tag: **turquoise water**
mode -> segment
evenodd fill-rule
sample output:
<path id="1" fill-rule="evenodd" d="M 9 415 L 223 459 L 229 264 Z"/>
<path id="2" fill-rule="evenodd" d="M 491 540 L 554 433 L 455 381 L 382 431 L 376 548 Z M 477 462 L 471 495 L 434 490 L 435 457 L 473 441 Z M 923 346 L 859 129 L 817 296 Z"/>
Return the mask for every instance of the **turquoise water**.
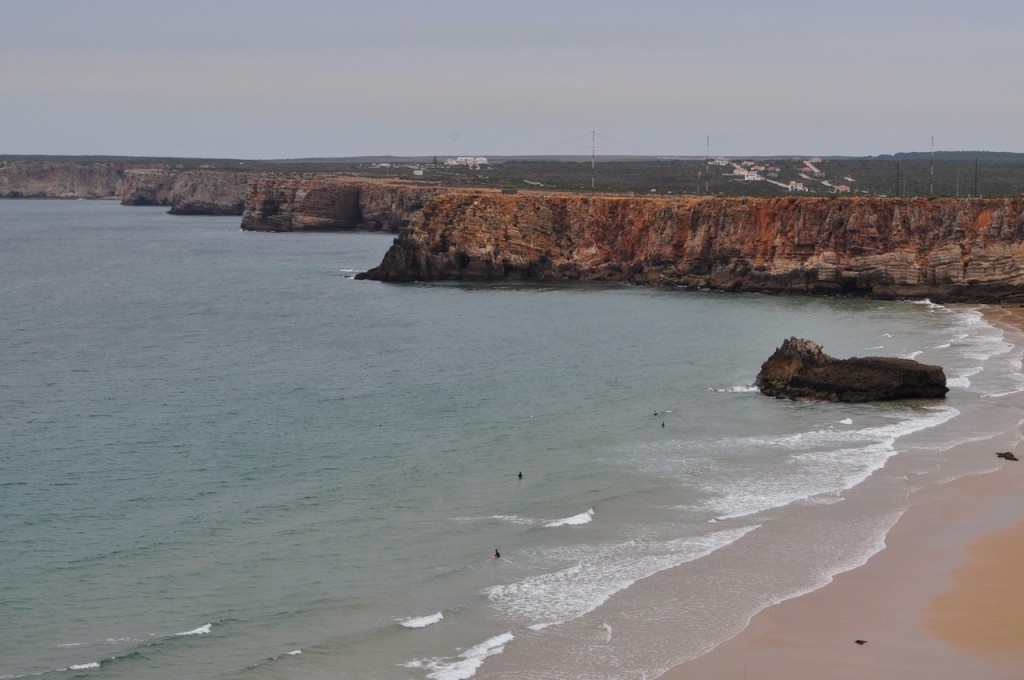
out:
<path id="1" fill-rule="evenodd" d="M 1023 386 L 1016 335 L 987 323 L 978 309 L 917 303 L 714 294 L 609 286 L 475 285 L 385 285 L 351 278 L 379 261 L 391 238 L 380 234 L 259 234 L 239 232 L 237 218 L 183 218 L 107 202 L 0 201 L 3 345 L 0 349 L 0 546 L 4 555 L 0 588 L 0 677 L 193 678 L 323 678 L 650 677 L 732 634 L 764 605 L 813 588 L 876 551 L 911 489 L 984 468 L 991 460 L 958 460 L 944 453 L 955 442 L 977 441 L 989 452 L 991 432 L 1014 431 L 1021 416 L 1009 397 Z M 830 354 L 906 356 L 945 366 L 952 390 L 946 401 L 875 405 L 802 404 L 765 398 L 750 387 L 762 361 L 788 336 L 816 339 Z"/>

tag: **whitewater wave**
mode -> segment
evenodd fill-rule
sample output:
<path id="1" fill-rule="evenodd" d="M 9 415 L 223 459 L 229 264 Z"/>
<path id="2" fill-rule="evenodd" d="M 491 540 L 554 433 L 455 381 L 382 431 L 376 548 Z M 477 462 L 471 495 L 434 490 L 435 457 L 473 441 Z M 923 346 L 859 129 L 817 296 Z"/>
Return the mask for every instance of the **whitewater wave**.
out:
<path id="1" fill-rule="evenodd" d="M 506 644 L 515 638 L 511 631 L 488 639 L 468 649 L 456 657 L 425 659 L 410 662 L 404 665 L 409 668 L 424 668 L 432 671 L 426 676 L 432 680 L 467 680 L 475 675 L 477 671 L 487 658 L 503 652 Z"/>
<path id="2" fill-rule="evenodd" d="M 443 613 L 439 611 L 437 613 L 430 615 L 418 617 L 413 617 L 399 621 L 401 626 L 414 629 L 419 628 L 423 628 L 443 620 Z"/>
<path id="3" fill-rule="evenodd" d="M 759 437 L 739 438 L 728 444 L 734 448 L 771 450 L 778 447 L 795 451 L 788 456 L 788 466 L 778 474 L 740 481 L 718 478 L 703 485 L 704 490 L 713 496 L 700 507 L 713 513 L 719 520 L 740 518 L 807 499 L 818 494 L 843 491 L 857 486 L 879 469 L 896 453 L 896 442 L 902 437 L 942 425 L 958 415 L 961 411 L 947 406 L 923 408 L 922 415 L 875 427 L 845 430 L 833 428 L 776 438 Z M 840 448 L 824 450 L 837 444 Z"/>
<path id="4" fill-rule="evenodd" d="M 100 668 L 100 662 L 89 662 L 91 663 L 79 664 L 73 665 L 63 670 L 88 670 Z"/>
<path id="5" fill-rule="evenodd" d="M 550 521 L 542 526 L 549 528 L 581 525 L 589 523 L 594 519 L 594 511 L 591 507 L 586 512 L 566 518 Z"/>
<path id="6" fill-rule="evenodd" d="M 176 633 L 175 636 L 179 637 L 186 636 L 205 635 L 211 633 L 212 624 L 208 623 L 195 629 L 188 631 Z"/>
<path id="7" fill-rule="evenodd" d="M 722 393 L 741 393 L 756 392 L 760 389 L 755 385 L 751 385 L 739 385 L 726 388 L 709 388 L 708 391 Z"/>
<path id="8" fill-rule="evenodd" d="M 528 629 L 537 631 L 575 619 L 594 610 L 615 594 L 654 574 L 703 557 L 740 539 L 759 525 L 721 531 L 698 537 L 689 537 L 658 542 L 634 540 L 618 544 L 594 547 L 579 557 L 577 563 L 572 566 L 555 572 L 537 575 L 512 584 L 491 586 L 484 591 L 493 604 L 506 613 L 526 620 Z"/>

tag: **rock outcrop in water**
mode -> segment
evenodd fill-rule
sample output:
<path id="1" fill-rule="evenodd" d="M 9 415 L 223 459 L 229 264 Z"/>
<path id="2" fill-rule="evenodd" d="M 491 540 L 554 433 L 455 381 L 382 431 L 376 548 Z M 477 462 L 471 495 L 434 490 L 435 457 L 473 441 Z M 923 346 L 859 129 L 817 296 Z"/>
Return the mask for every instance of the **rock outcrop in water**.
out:
<path id="1" fill-rule="evenodd" d="M 242 229 L 255 231 L 364 230 L 398 231 L 409 224 L 412 217 L 430 200 L 448 190 L 440 187 L 327 175 L 279 176 L 264 175 L 251 180 L 245 197 Z"/>
<path id="2" fill-rule="evenodd" d="M 362 277 L 387 281 L 475 279 L 607 280 L 739 291 L 853 294 L 880 298 L 925 297 L 943 301 L 1024 301 L 1024 198 L 986 199 L 834 198 L 810 197 L 756 198 L 691 197 L 669 198 L 540 194 L 507 195 L 480 191 L 438 195 L 400 236 L 379 265 Z"/>
<path id="3" fill-rule="evenodd" d="M 805 339 L 791 338 L 786 340 L 762 366 L 755 383 L 764 395 L 795 399 L 815 399 L 844 402 L 859 402 L 919 398 L 943 398 L 948 391 L 944 370 L 940 366 L 926 365 L 910 359 L 875 357 L 836 359 L 825 354 L 819 344 Z"/>

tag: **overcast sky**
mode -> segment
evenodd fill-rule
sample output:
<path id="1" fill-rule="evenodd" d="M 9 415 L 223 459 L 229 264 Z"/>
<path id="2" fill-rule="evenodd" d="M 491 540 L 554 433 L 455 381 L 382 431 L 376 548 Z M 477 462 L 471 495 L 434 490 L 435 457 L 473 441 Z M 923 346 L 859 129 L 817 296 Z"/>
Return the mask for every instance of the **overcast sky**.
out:
<path id="1" fill-rule="evenodd" d="M 1024 3 L 1019 0 L 799 0 L 700 2 L 619 1 L 303 0 L 0 0 L 0 154 L 92 154 L 259 158 L 332 157 L 366 155 L 459 155 L 590 154 L 591 130 L 596 130 L 598 154 L 703 155 L 708 136 L 712 155 L 871 155 L 908 151 L 944 150 L 1024 151 Z"/>

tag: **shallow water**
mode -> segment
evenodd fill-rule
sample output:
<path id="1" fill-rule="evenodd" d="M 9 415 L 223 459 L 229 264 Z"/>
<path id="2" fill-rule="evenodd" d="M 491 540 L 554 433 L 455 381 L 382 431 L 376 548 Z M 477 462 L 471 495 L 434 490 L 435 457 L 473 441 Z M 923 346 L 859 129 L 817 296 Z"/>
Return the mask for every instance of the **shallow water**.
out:
<path id="1" fill-rule="evenodd" d="M 911 489 L 981 469 L 991 461 L 952 459 L 943 452 L 959 441 L 986 441 L 1022 418 L 1006 395 L 1022 390 L 1017 336 L 987 323 L 977 309 L 920 303 L 693 293 L 617 286 L 494 284 L 384 285 L 350 278 L 377 263 L 392 238 L 381 234 L 256 234 L 239 232 L 236 218 L 185 218 L 105 202 L 5 201 L 0 203 L 4 336 L 0 397 L 4 578 L 0 583 L 0 676 L 328 678 L 649 677 L 734 633 L 758 608 L 812 588 L 875 552 Z M 815 339 L 833 356 L 905 356 L 944 366 L 952 389 L 945 401 L 858 405 L 798 403 L 764 398 L 750 387 L 761 362 L 789 335 Z"/>

